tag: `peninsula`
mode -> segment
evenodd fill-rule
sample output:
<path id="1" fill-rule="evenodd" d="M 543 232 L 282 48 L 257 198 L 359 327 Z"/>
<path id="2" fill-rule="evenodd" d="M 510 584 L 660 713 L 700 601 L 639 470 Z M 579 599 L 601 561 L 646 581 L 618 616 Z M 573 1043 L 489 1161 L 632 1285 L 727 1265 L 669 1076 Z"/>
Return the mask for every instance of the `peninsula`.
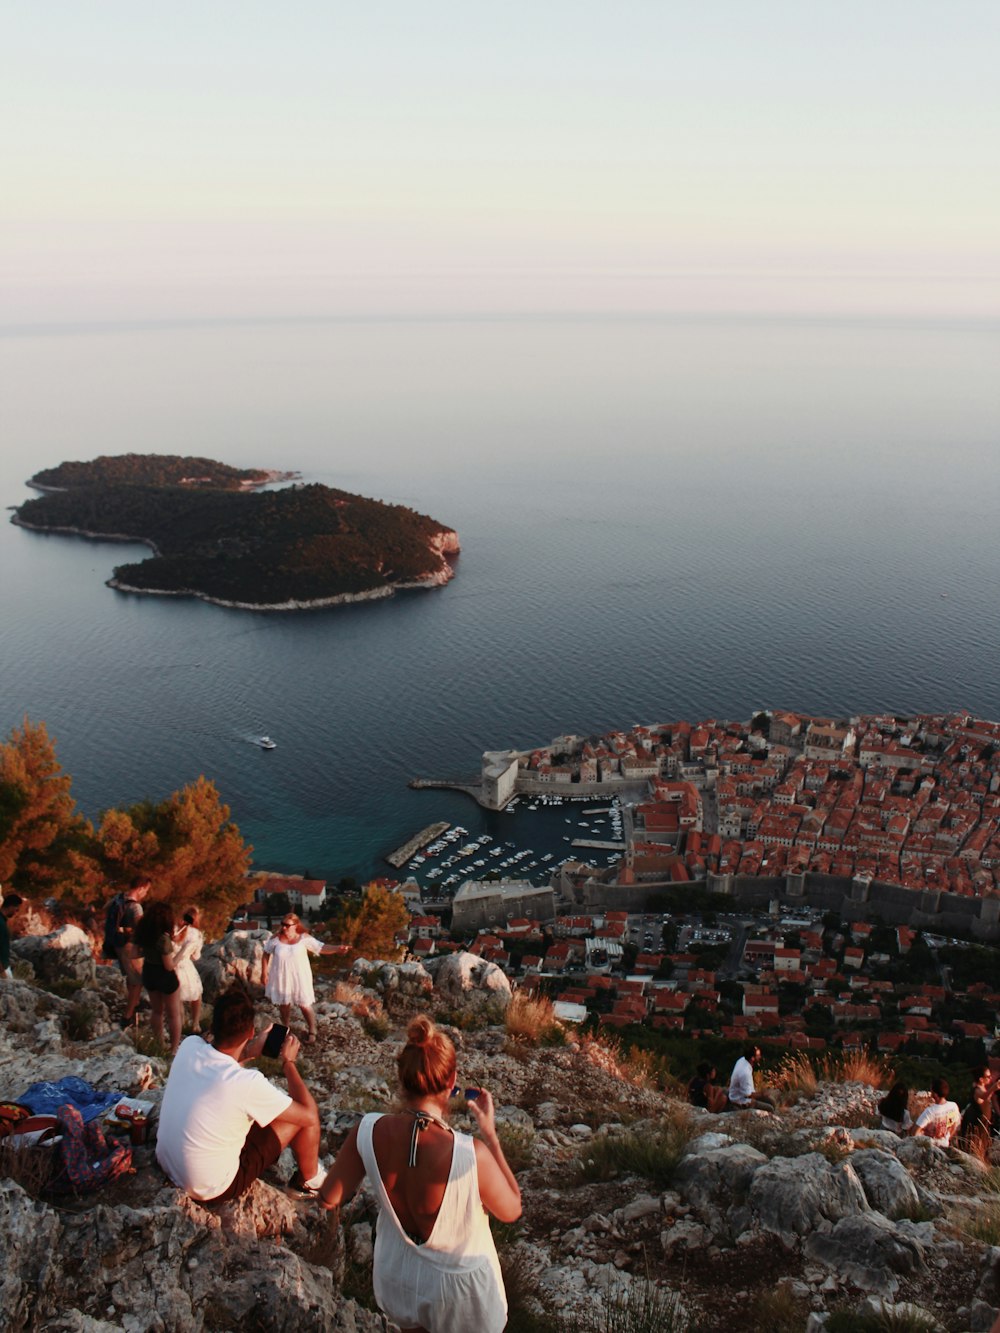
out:
<path id="1" fill-rule="evenodd" d="M 74 534 L 94 539 L 143 542 L 153 550 L 149 559 L 116 567 L 107 585 L 124 592 L 193 596 L 221 605 L 256 610 L 300 610 L 391 596 L 397 589 L 441 586 L 454 576 L 450 558 L 460 550 L 457 533 L 431 518 L 400 505 L 392 505 L 315 483 L 261 491 L 268 483 L 291 480 L 298 474 L 236 468 L 204 458 L 130 454 L 69 463 L 38 472 L 28 483 L 43 494 L 22 504 L 13 514 L 13 523 L 37 531 Z"/>

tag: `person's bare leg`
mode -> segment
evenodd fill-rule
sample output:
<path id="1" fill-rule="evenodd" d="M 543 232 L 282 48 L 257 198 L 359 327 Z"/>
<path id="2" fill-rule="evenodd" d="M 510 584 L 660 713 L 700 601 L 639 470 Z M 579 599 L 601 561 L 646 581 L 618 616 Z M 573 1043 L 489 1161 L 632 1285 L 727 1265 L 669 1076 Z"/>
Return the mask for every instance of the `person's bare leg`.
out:
<path id="1" fill-rule="evenodd" d="M 282 1004 L 278 1005 L 280 1018 L 283 1025 L 287 1027 L 290 1027 L 291 1009 L 291 1003 L 287 1004 Z"/>
<path id="2" fill-rule="evenodd" d="M 317 1033 L 317 1022 L 315 1014 L 311 1007 L 304 1005 L 300 1005 L 300 1008 L 307 1025 L 308 1031 L 308 1041 L 314 1041 Z"/>
<path id="3" fill-rule="evenodd" d="M 305 1180 L 310 1180 L 318 1172 L 318 1153 L 320 1138 L 318 1111 L 310 1125 L 302 1127 L 280 1117 L 271 1122 L 270 1128 L 276 1133 L 283 1148 L 290 1145 L 295 1156 L 300 1175 Z"/>
<path id="4" fill-rule="evenodd" d="M 164 1007 L 166 1012 L 168 1032 L 169 1033 L 171 1054 L 175 1054 L 179 1046 L 182 1032 L 182 1006 L 178 991 L 164 996 Z"/>
<path id="5" fill-rule="evenodd" d="M 187 1003 L 189 1008 L 192 1032 L 196 1034 L 200 1033 L 200 1014 L 202 1001 L 199 997 Z"/>
<path id="6" fill-rule="evenodd" d="M 164 1041 L 163 1019 L 164 997 L 161 992 L 150 990 L 149 994 L 151 1009 L 150 1023 L 154 1038 L 161 1046 Z"/>

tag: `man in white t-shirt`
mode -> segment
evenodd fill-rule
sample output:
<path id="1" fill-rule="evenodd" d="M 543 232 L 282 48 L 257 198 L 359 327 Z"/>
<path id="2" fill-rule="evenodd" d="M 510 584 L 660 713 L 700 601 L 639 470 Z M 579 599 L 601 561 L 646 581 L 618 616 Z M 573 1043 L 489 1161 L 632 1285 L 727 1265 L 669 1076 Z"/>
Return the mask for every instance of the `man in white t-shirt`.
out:
<path id="1" fill-rule="evenodd" d="M 736 1062 L 733 1069 L 728 1094 L 727 1110 L 760 1109 L 775 1111 L 775 1104 L 770 1098 L 755 1090 L 754 1069 L 762 1058 L 760 1048 L 754 1045 L 746 1048 L 743 1055 Z"/>
<path id="2" fill-rule="evenodd" d="M 219 996 L 214 1006 L 212 1042 L 193 1035 L 181 1043 L 170 1070 L 159 1115 L 156 1155 L 160 1164 L 172 1181 L 198 1201 L 216 1203 L 239 1197 L 290 1145 L 298 1163 L 297 1185 L 304 1193 L 316 1193 L 326 1174 L 318 1171 L 319 1111 L 295 1064 L 301 1046 L 295 1035 L 287 1034 L 279 1053 L 289 1093 L 278 1090 L 260 1071 L 242 1068 L 244 1063 L 260 1055 L 270 1027 L 255 1035 L 253 1004 L 246 992 L 237 987 Z"/>
<path id="3" fill-rule="evenodd" d="M 932 1100 L 918 1118 L 913 1128 L 913 1134 L 927 1136 L 943 1147 L 948 1147 L 953 1136 L 961 1126 L 961 1112 L 957 1104 L 950 1099 L 950 1089 L 946 1080 L 939 1078 L 932 1081 L 931 1088 Z"/>

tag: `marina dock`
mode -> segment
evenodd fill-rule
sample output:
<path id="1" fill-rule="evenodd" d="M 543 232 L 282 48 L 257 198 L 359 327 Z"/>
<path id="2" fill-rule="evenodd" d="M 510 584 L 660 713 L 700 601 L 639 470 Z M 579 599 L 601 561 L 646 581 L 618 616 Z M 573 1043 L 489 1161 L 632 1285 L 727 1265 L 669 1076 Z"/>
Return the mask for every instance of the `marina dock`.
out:
<path id="1" fill-rule="evenodd" d="M 583 838 L 574 838 L 570 844 L 574 847 L 584 847 L 594 849 L 617 851 L 626 851 L 626 843 Z"/>
<path id="2" fill-rule="evenodd" d="M 449 827 L 448 822 L 438 822 L 426 827 L 415 835 L 404 844 L 386 856 L 386 861 L 394 867 L 398 869 L 410 859 L 419 850 L 442 835 Z"/>

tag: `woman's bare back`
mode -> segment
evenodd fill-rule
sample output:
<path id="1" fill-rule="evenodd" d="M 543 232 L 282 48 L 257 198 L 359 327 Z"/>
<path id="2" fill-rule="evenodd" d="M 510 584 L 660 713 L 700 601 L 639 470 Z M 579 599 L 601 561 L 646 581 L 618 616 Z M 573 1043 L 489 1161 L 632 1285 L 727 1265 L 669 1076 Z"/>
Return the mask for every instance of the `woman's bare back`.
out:
<path id="1" fill-rule="evenodd" d="M 419 1243 L 425 1242 L 431 1234 L 444 1198 L 452 1163 L 454 1140 L 452 1132 L 431 1120 L 417 1135 L 418 1149 L 416 1167 L 408 1166 L 411 1137 L 416 1117 L 410 1114 L 383 1115 L 373 1126 L 372 1141 L 380 1176 L 400 1224 L 411 1238 Z"/>

